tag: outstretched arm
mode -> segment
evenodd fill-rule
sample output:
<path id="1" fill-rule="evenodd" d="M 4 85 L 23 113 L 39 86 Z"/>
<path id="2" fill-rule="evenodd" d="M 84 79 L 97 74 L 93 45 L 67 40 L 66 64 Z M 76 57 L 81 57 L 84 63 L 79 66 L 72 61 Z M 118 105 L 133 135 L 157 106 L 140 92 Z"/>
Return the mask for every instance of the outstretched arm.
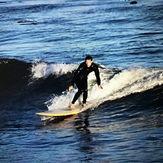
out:
<path id="1" fill-rule="evenodd" d="M 101 87 L 101 82 L 99 70 L 97 64 L 95 67 L 95 74 L 98 86 L 100 89 L 103 89 L 102 85 Z"/>
<path id="2" fill-rule="evenodd" d="M 83 63 L 81 63 L 75 72 L 73 78 L 72 77 L 71 83 L 68 89 L 69 91 L 73 89 L 75 81 L 76 78 L 79 73 L 83 68 Z"/>

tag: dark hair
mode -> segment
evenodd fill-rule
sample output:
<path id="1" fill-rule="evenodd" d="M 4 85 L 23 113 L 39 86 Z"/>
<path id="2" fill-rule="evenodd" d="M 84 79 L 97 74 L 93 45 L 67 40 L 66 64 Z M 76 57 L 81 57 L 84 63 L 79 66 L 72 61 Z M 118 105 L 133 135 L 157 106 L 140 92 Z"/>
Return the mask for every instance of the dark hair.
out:
<path id="1" fill-rule="evenodd" d="M 87 55 L 85 59 L 85 62 L 87 60 L 91 60 L 92 62 L 93 58 L 89 55 Z"/>

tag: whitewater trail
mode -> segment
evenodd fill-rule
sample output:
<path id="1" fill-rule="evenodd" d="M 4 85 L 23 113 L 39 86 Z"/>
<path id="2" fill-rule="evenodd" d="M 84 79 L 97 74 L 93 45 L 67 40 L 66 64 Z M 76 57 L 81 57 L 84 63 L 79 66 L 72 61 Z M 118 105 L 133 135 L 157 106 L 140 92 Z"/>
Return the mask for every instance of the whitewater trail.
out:
<path id="1" fill-rule="evenodd" d="M 154 88 L 155 86 L 162 85 L 163 83 L 163 69 L 150 68 L 134 67 L 127 69 L 116 71 L 113 69 L 108 68 L 104 67 L 106 68 L 99 68 L 103 88 L 102 90 L 97 87 L 95 76 L 93 72 L 88 76 L 88 97 L 87 102 L 88 100 L 89 107 L 94 108 L 96 107 L 105 101 L 118 99 L 132 94 L 141 92 Z M 50 75 L 52 74 L 58 76 L 60 76 L 64 74 L 71 73 L 76 69 L 78 65 L 76 64 L 53 64 L 40 63 L 33 65 L 32 70 L 33 74 L 33 78 L 46 78 Z M 69 92 L 65 91 L 60 95 L 54 95 L 47 103 L 48 110 L 51 110 L 64 108 L 69 106 L 74 95 L 77 91 L 76 87 L 73 91 Z M 81 104 L 82 98 L 81 96 L 76 103 L 76 105 Z"/>
<path id="2" fill-rule="evenodd" d="M 68 74 L 66 73 L 74 71 L 77 67 L 77 64 L 72 64 L 58 63 L 54 63 L 50 64 L 43 62 L 39 62 L 41 63 L 37 63 L 33 64 L 32 69 L 33 78 L 36 79 L 42 78 L 46 78 L 50 75 L 54 75 L 53 74 L 57 76 L 63 75 L 64 74 Z"/>

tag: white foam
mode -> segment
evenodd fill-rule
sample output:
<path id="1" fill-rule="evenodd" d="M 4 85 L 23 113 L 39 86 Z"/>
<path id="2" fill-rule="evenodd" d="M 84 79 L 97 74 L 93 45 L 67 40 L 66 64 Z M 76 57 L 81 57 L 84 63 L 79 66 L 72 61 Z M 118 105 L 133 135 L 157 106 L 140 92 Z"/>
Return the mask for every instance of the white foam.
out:
<path id="1" fill-rule="evenodd" d="M 59 63 L 53 64 L 49 64 L 42 62 L 40 63 L 35 64 L 32 66 L 32 70 L 33 78 L 36 79 L 42 78 L 46 78 L 50 75 L 53 74 L 57 76 L 63 75 L 64 74 L 68 74 L 66 73 L 71 72 L 75 70 L 77 66 L 77 64 L 67 64 L 63 63 L 57 64 Z"/>
<path id="2" fill-rule="evenodd" d="M 162 85 L 163 83 L 163 70 L 159 69 L 155 69 L 137 68 L 133 68 L 125 70 L 117 74 L 110 79 L 110 78 L 113 74 L 109 73 L 105 70 L 100 70 L 102 84 L 103 88 L 102 90 L 98 88 L 96 83 L 95 82 L 95 77 L 93 73 L 90 74 L 88 80 L 89 85 L 88 90 L 89 88 L 88 95 L 88 102 L 92 108 L 96 107 L 105 101 L 109 100 L 113 100 L 124 97 L 131 94 L 146 91 L 146 90 L 154 88 L 155 86 Z M 77 89 L 75 89 L 71 92 L 65 92 L 60 96 L 55 96 L 51 99 L 51 103 L 52 104 L 48 105 L 48 109 L 52 111 L 52 110 L 61 108 L 66 107 L 69 105 Z M 77 101 L 76 104 L 79 104 L 79 101 Z M 80 102 L 82 100 L 82 96 L 81 98 Z"/>

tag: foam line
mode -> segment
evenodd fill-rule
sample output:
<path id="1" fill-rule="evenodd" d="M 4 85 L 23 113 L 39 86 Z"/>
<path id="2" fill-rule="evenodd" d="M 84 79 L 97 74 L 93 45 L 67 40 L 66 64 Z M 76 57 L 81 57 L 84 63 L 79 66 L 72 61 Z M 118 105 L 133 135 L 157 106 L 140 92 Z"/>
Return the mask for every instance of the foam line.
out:
<path id="1" fill-rule="evenodd" d="M 124 97 L 128 95 L 145 91 L 154 88 L 155 86 L 162 85 L 163 83 L 163 70 L 161 69 L 151 69 L 136 67 L 138 68 L 133 68 L 127 69 L 122 71 L 117 74 L 113 75 L 113 71 L 112 73 L 108 73 L 108 71 L 101 69 L 100 70 L 101 77 L 103 89 L 104 90 L 98 89 L 96 82 L 95 84 L 95 78 L 93 73 L 90 74 L 88 79 L 89 83 L 88 102 L 92 108 L 96 107 L 105 101 L 112 100 L 113 100 Z M 47 106 L 49 110 L 53 110 L 57 108 L 58 109 L 62 107 L 67 107 L 70 103 L 77 89 L 75 89 L 71 92 L 68 92 L 63 94 L 60 96 L 54 96 L 51 100 L 51 104 Z M 79 99 L 79 101 L 75 104 L 79 104 L 82 100 L 83 99 Z M 113 76 L 111 79 L 109 77 Z"/>
<path id="2" fill-rule="evenodd" d="M 48 64 L 44 62 L 39 63 L 33 64 L 32 69 L 33 78 L 36 79 L 42 78 L 46 78 L 50 75 L 53 74 L 57 76 L 62 76 L 60 75 L 67 74 L 69 72 L 70 72 L 74 71 L 77 67 L 77 64 L 71 64 L 59 63 L 61 64 L 56 63 L 52 64 Z"/>

